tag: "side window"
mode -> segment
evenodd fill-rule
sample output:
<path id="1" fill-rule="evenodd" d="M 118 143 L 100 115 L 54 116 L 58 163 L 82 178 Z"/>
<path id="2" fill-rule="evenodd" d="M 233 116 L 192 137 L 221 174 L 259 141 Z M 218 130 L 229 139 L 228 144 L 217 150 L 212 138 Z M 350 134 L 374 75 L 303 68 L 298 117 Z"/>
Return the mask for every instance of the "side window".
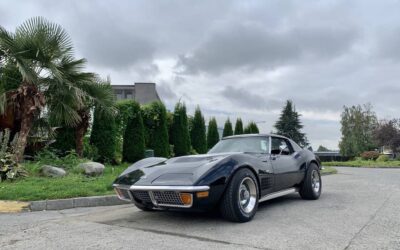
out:
<path id="1" fill-rule="evenodd" d="M 285 139 L 276 137 L 272 137 L 271 144 L 271 154 L 280 155 L 289 155 L 294 152 L 293 151 L 292 147 L 289 142 Z"/>

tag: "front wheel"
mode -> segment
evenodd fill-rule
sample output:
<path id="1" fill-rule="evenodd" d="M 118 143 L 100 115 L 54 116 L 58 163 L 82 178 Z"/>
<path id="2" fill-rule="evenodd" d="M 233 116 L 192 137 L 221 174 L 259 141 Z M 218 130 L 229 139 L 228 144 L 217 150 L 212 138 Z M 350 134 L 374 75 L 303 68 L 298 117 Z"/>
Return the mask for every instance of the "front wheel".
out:
<path id="1" fill-rule="evenodd" d="M 321 194 L 322 186 L 322 182 L 320 173 L 319 168 L 315 163 L 311 163 L 307 171 L 305 179 L 299 191 L 300 196 L 304 199 L 311 200 L 315 200 L 319 198 Z"/>
<path id="2" fill-rule="evenodd" d="M 220 204 L 220 210 L 223 217 L 228 220 L 236 222 L 246 222 L 251 220 L 254 216 L 257 210 L 258 204 L 258 197 L 259 193 L 256 178 L 251 170 L 247 169 L 241 169 L 234 175 L 227 188 L 224 194 Z"/>

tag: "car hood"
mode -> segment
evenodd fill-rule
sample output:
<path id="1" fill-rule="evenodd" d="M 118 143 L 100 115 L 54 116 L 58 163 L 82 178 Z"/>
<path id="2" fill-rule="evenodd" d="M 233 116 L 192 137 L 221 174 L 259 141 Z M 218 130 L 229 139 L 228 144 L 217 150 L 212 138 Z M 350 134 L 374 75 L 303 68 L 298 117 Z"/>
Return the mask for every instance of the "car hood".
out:
<path id="1" fill-rule="evenodd" d="M 171 158 L 172 159 L 161 158 L 155 157 L 147 158 L 136 163 L 127 168 L 115 181 L 114 184 L 127 185 L 144 185 L 142 186 L 153 185 L 159 186 L 168 185 L 194 185 L 198 179 L 202 176 L 219 162 L 232 155 L 238 153 L 222 153 L 218 154 L 213 154 L 195 155 Z"/>

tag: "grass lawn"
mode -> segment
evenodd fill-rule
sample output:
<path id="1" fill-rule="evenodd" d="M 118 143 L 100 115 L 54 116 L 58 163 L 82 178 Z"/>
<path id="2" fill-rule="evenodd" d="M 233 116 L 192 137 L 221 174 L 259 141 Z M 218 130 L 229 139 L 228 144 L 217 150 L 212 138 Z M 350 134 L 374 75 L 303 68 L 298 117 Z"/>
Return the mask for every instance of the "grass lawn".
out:
<path id="1" fill-rule="evenodd" d="M 326 166 L 324 164 L 324 168 L 321 172 L 322 175 L 336 174 L 337 172 L 337 171 L 334 167 Z"/>
<path id="2" fill-rule="evenodd" d="M 323 162 L 322 165 L 325 166 L 338 166 L 357 167 L 377 168 L 400 168 L 400 162 L 399 160 L 393 161 L 389 161 L 383 162 L 383 161 L 363 160 L 353 160 L 355 161 L 337 162 Z"/>
<path id="3" fill-rule="evenodd" d="M 57 199 L 101 195 L 114 194 L 111 184 L 115 179 L 129 164 L 124 164 L 117 166 L 106 165 L 104 175 L 97 177 L 87 177 L 82 174 L 69 171 L 67 176 L 62 178 L 57 178 L 41 177 L 38 173 L 38 165 L 30 163 L 31 164 L 24 164 L 24 166 L 29 173 L 29 177 L 23 178 L 13 182 L 8 181 L 0 183 L 0 200 L 14 200 L 27 201 L 51 199 Z"/>

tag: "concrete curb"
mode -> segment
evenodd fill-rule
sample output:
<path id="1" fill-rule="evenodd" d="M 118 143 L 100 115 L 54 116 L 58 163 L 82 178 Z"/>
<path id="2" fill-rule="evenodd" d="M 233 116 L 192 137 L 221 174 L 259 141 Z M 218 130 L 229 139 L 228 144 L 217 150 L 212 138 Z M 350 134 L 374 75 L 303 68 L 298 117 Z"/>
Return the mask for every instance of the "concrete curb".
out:
<path id="1" fill-rule="evenodd" d="M 66 199 L 47 200 L 35 201 L 31 201 L 29 205 L 29 210 L 32 211 L 55 210 L 60 210 L 73 208 L 84 207 L 108 206 L 126 204 L 130 203 L 119 199 L 116 195 L 108 195 L 106 196 L 102 196 L 82 197 Z"/>

